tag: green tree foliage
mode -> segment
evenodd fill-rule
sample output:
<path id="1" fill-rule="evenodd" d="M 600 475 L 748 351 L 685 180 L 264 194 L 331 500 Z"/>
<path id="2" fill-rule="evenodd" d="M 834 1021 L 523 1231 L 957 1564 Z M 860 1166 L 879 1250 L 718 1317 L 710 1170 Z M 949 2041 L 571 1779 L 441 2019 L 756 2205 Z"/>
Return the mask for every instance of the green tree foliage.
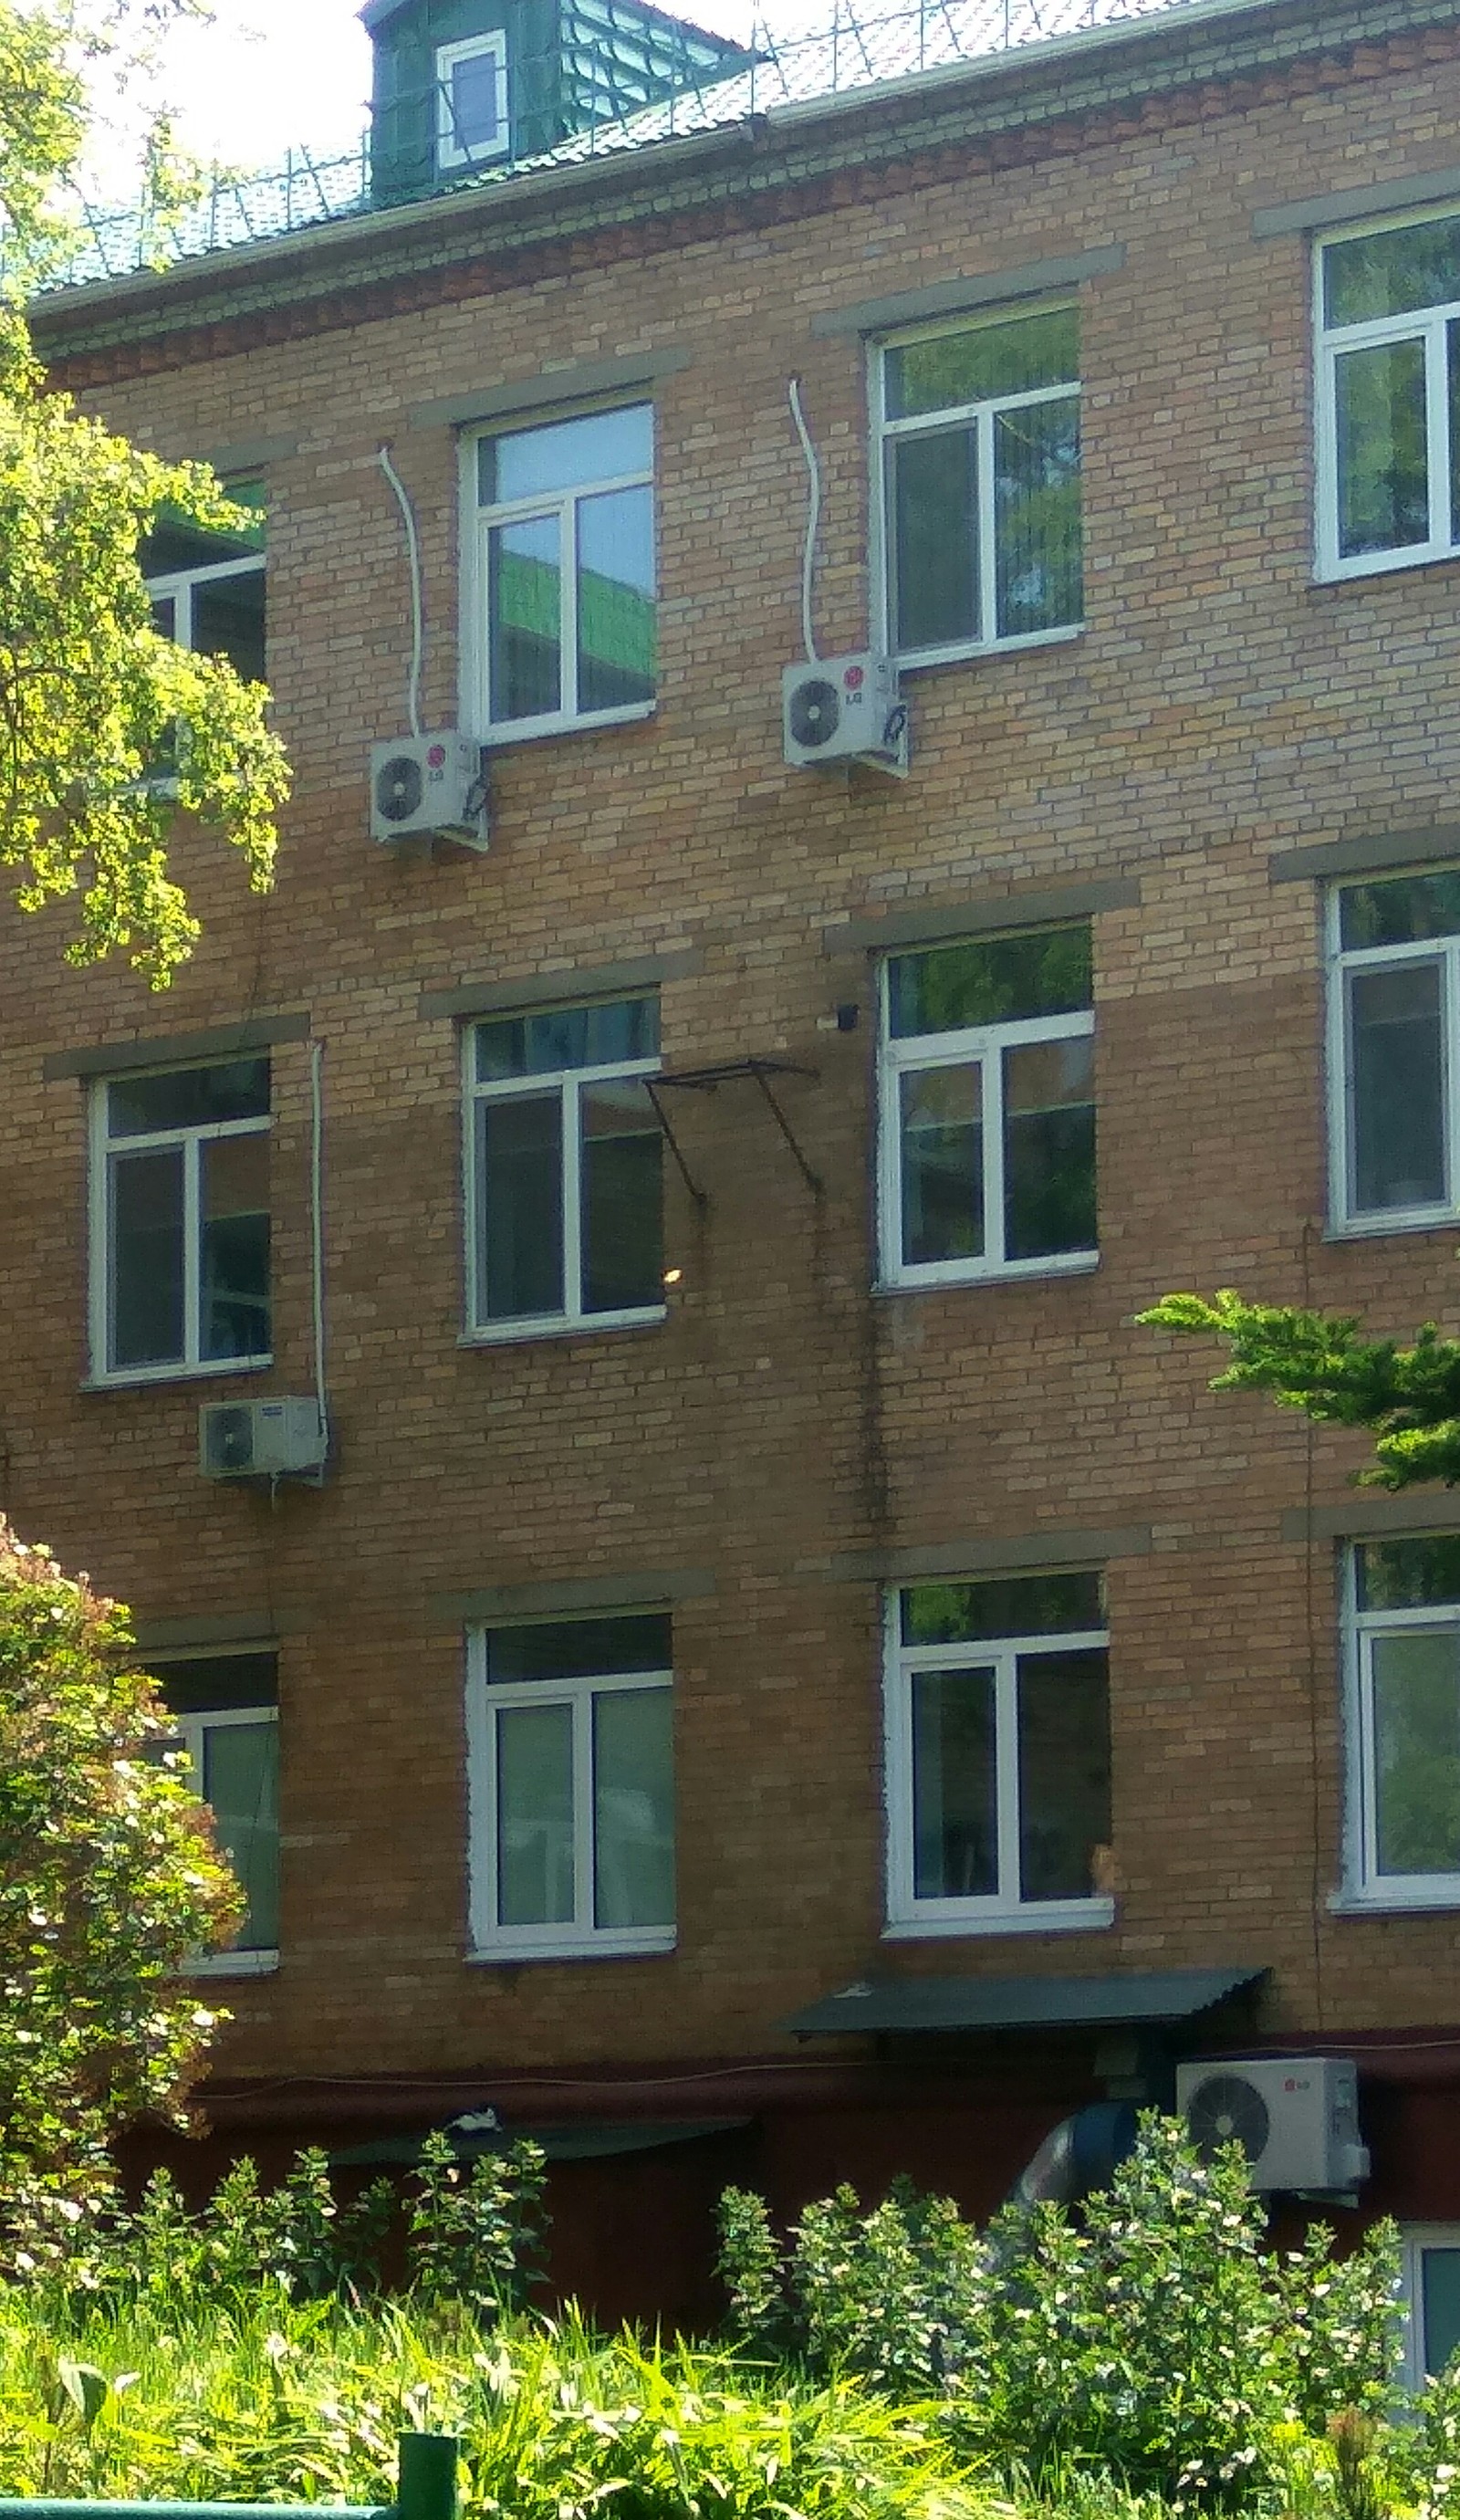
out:
<path id="1" fill-rule="evenodd" d="M 222 1942 L 239 1921 L 243 1902 L 213 1844 L 207 1816 L 163 1747 L 173 1730 L 147 1676 L 119 1667 L 128 1641 L 124 1617 L 81 1579 L 67 1580 L 45 1550 L 24 1547 L 0 1520 L 0 2258 L 25 2271 L 56 2251 L 68 2229 L 111 2198 L 105 2139 L 116 2126 L 148 2110 L 183 2123 L 183 2100 L 218 2016 L 200 2006 L 180 1972 L 190 1954 Z"/>
<path id="2" fill-rule="evenodd" d="M 1305 1309 L 1250 1303 L 1228 1288 L 1208 1299 L 1191 1293 L 1171 1293 L 1137 1318 L 1142 1324 L 1185 1334 L 1219 1337 L 1226 1345 L 1232 1362 L 1209 1386 L 1215 1390 L 1241 1388 L 1265 1391 L 1281 1406 L 1298 1410 L 1316 1420 L 1374 1431 L 1374 1462 L 1358 1483 L 1395 1491 L 1426 1482 L 1460 1483 L 1460 1342 L 1441 1337 L 1433 1324 L 1422 1327 L 1411 1346 L 1362 1337 L 1357 1320 Z"/>
<path id="3" fill-rule="evenodd" d="M 227 660 L 181 650 L 155 630 L 137 549 L 163 508 L 206 530 L 244 522 L 204 466 L 166 466 L 79 415 L 66 397 L 45 391 L 16 296 L 64 251 L 66 225 L 52 207 L 85 138 L 83 58 L 111 39 L 63 13 L 0 3 L 0 230 L 11 295 L 0 306 L 0 865 L 13 871 L 22 910 L 80 893 L 68 959 L 83 965 L 120 948 L 155 986 L 165 986 L 199 933 L 166 854 L 180 817 L 212 825 L 241 852 L 255 890 L 270 883 L 277 811 L 289 788 L 285 754 L 267 724 L 265 687 L 242 681 Z M 149 152 L 157 190 L 170 186 L 165 150 L 155 140 Z"/>

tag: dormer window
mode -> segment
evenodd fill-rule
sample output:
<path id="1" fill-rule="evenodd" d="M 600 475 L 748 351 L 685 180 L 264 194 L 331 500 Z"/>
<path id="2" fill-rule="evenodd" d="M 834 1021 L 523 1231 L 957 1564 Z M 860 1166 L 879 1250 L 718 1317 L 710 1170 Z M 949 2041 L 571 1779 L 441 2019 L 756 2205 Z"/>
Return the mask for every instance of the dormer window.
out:
<path id="1" fill-rule="evenodd" d="M 507 155 L 509 144 L 507 86 L 507 39 L 505 30 L 497 29 L 438 47 L 435 54 L 437 113 L 436 150 L 438 167 L 445 169 L 473 165 Z"/>

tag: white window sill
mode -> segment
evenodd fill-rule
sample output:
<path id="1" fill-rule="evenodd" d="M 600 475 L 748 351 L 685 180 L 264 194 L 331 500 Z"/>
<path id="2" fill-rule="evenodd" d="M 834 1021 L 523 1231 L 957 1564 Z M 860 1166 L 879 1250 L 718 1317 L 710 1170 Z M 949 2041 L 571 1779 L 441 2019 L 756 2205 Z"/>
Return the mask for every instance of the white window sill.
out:
<path id="1" fill-rule="evenodd" d="M 1086 626 L 1084 621 L 1051 629 L 986 643 L 962 643 L 942 648 L 893 654 L 893 660 L 903 674 L 918 672 L 926 668 L 991 657 L 995 658 L 1070 642 L 1083 636 Z"/>
<path id="2" fill-rule="evenodd" d="M 573 716 L 561 714 L 519 721 L 488 724 L 479 739 L 484 745 L 495 748 L 519 742 L 597 731 L 642 721 L 653 715 L 657 702 L 651 701 L 612 710 Z"/>
<path id="3" fill-rule="evenodd" d="M 1460 559 L 1460 546 L 1411 548 L 1400 551 L 1361 556 L 1327 562 L 1315 567 L 1312 581 L 1318 585 L 1340 585 L 1378 576 L 1436 565 Z"/>
<path id="4" fill-rule="evenodd" d="M 1398 1916 L 1460 1912 L 1460 1876 L 1451 1884 L 1407 1891 L 1394 1882 L 1364 1889 L 1332 1893 L 1327 1903 L 1328 1912 L 1337 1916 Z"/>
<path id="5" fill-rule="evenodd" d="M 271 1353 L 243 1358 L 184 1363 L 90 1374 L 79 1386 L 84 1393 L 159 1384 L 239 1376 L 270 1370 L 275 1362 Z"/>
<path id="6" fill-rule="evenodd" d="M 637 1934 L 602 1932 L 589 1938 L 521 1942 L 504 1940 L 469 1948 L 465 1956 L 469 1965 L 512 1965 L 535 1961 L 573 1961 L 656 1957 L 674 1953 L 678 1938 L 673 1927 L 662 1932 L 640 1930 Z"/>
<path id="7" fill-rule="evenodd" d="M 1100 1267 L 1100 1255 L 1097 1251 L 1052 1256 L 992 1267 L 958 1264 L 931 1264 L 925 1269 L 906 1272 L 879 1280 L 872 1291 L 878 1295 L 900 1295 L 969 1286 L 1018 1283 L 1091 1274 Z"/>
<path id="8" fill-rule="evenodd" d="M 238 1978 L 261 1976 L 277 1972 L 280 1965 L 280 1955 L 278 1949 L 242 1952 L 233 1951 L 200 1956 L 187 1961 L 183 1973 L 186 1977 Z"/>
<path id="9" fill-rule="evenodd" d="M 462 1348 L 495 1347 L 548 1339 L 583 1338 L 594 1334 L 658 1327 L 668 1318 L 668 1307 L 663 1305 L 631 1312 L 598 1314 L 572 1320 L 553 1316 L 467 1330 L 460 1335 L 456 1344 Z"/>
<path id="10" fill-rule="evenodd" d="M 1325 1231 L 1323 1241 L 1333 1243 L 1370 1239 L 1388 1235 L 1443 1232 L 1453 1235 L 1460 1227 L 1460 1210 L 1429 1208 L 1421 1210 L 1395 1210 L 1336 1222 Z"/>
<path id="11" fill-rule="evenodd" d="M 951 1906 L 917 1918 L 892 1920 L 882 1929 L 882 1941 L 990 1937 L 1016 1934 L 1064 1933 L 1104 1930 L 1116 1922 L 1116 1902 L 1111 1896 L 1084 1900 L 1039 1903 L 995 1912 L 982 1905 L 954 1912 Z"/>

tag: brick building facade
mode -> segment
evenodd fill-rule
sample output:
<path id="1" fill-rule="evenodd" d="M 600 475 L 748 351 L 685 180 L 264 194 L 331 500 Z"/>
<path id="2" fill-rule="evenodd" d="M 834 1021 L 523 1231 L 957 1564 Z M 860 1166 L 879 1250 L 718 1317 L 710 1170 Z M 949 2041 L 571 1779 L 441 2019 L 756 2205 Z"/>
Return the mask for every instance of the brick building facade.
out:
<path id="1" fill-rule="evenodd" d="M 1066 2110 L 1133 2082 L 1139 2019 L 1231 1993 L 1171 2033 L 1179 2052 L 1356 2056 L 1373 2167 L 1358 2211 L 1460 2228 L 1460 1685 L 1454 1498 L 1355 1495 L 1356 1443 L 1204 1386 L 1213 1362 L 1131 1326 L 1158 1291 L 1214 1284 L 1342 1308 L 1391 1331 L 1455 1317 L 1460 485 L 1442 414 L 1460 275 L 1460 0 L 1185 0 L 1141 20 L 48 298 L 37 335 L 58 381 L 137 440 L 267 484 L 267 674 L 297 772 L 274 895 L 256 902 L 203 837 L 179 843 L 204 940 L 169 995 L 60 965 L 58 923 L 2 913 L 0 1497 L 14 1520 L 127 1599 L 198 1748 L 253 1776 L 277 1690 L 278 1896 L 260 1851 L 255 1950 L 233 1962 L 210 2105 L 221 2141 L 364 2148 L 473 2108 L 556 2130 L 560 2267 L 607 2307 L 702 2302 L 707 2199 L 735 2175 L 782 2202 L 904 2167 L 988 2210 Z M 909 777 L 785 766 L 779 674 L 798 654 L 807 479 L 786 400 L 796 378 L 823 475 L 816 621 L 824 654 L 902 646 Z M 422 721 L 491 740 L 490 849 L 389 849 L 367 836 L 368 748 L 402 730 L 411 581 L 384 443 L 420 521 L 426 621 Z M 318 1089 L 330 1462 L 323 1482 L 209 1482 L 197 1470 L 199 1403 L 312 1391 L 312 1164 Z M 894 1991 L 882 2027 L 797 2040 L 793 2018 L 859 1983 Z M 545 567 L 579 600 L 576 677 L 525 585 Z M 633 556 L 653 501 L 658 670 L 636 650 L 648 601 Z M 638 630 L 594 631 L 595 570 L 634 596 Z M 937 1983 L 949 2028 L 919 2031 L 905 1992 Z M 253 1231 L 266 1149 L 273 1320 Z"/>

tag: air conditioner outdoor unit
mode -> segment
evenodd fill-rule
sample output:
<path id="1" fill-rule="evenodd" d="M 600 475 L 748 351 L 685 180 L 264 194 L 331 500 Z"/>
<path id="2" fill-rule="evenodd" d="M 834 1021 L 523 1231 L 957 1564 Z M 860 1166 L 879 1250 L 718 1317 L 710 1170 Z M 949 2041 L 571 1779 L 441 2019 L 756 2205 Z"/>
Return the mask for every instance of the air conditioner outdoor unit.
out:
<path id="1" fill-rule="evenodd" d="M 818 766 L 858 761 L 900 777 L 907 776 L 908 753 L 907 706 L 901 698 L 897 666 L 888 657 L 865 653 L 785 667 L 782 682 L 784 750 L 786 760 L 794 766 Z"/>
<path id="2" fill-rule="evenodd" d="M 482 746 L 451 731 L 379 742 L 372 746 L 370 775 L 371 834 L 377 842 L 392 844 L 414 837 L 443 837 L 483 852 L 488 845 L 485 759 Z"/>
<path id="3" fill-rule="evenodd" d="M 1176 2105 L 1202 2157 L 1210 2158 L 1223 2143 L 1239 2142 L 1247 2157 L 1253 2186 L 1261 2189 L 1348 2191 L 1369 2175 L 1369 2153 L 1359 2138 L 1356 2066 L 1351 2060 L 1308 2055 L 1180 2064 L 1176 2071 Z"/>
<path id="4" fill-rule="evenodd" d="M 199 1409 L 199 1465 L 204 1475 L 215 1479 L 281 1476 L 321 1471 L 326 1459 L 327 1443 L 319 1407 L 315 1399 L 287 1397 L 275 1400 L 208 1403 Z"/>

